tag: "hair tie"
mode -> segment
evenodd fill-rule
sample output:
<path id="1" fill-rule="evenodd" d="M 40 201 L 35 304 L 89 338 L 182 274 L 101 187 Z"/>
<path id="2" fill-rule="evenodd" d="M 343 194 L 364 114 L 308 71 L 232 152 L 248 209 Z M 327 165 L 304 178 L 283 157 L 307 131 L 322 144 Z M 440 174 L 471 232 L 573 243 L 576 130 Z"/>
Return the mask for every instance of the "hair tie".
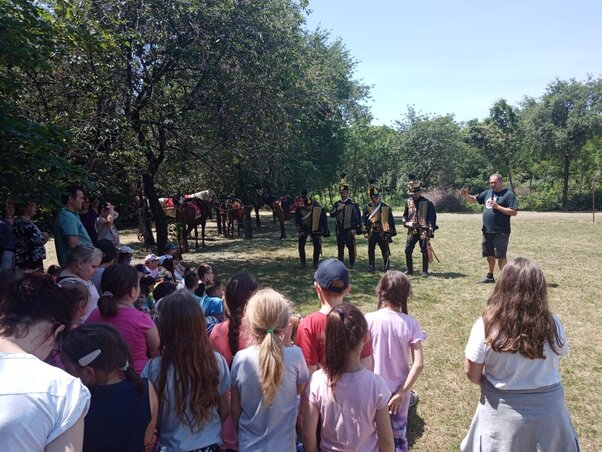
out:
<path id="1" fill-rule="evenodd" d="M 129 362 L 126 359 L 124 366 L 123 366 L 119 369 L 122 370 L 124 372 L 128 370 L 129 366 Z"/>
<path id="2" fill-rule="evenodd" d="M 269 333 L 273 334 L 274 333 L 273 329 L 269 329 L 268 328 L 267 333 Z"/>
<path id="3" fill-rule="evenodd" d="M 82 367 L 85 367 L 92 363 L 101 353 L 101 349 L 97 349 L 93 351 L 82 357 L 78 360 L 78 364 Z"/>
<path id="4" fill-rule="evenodd" d="M 114 297 L 113 293 L 110 291 L 104 291 L 101 295 L 101 297 L 107 296 L 110 297 Z"/>

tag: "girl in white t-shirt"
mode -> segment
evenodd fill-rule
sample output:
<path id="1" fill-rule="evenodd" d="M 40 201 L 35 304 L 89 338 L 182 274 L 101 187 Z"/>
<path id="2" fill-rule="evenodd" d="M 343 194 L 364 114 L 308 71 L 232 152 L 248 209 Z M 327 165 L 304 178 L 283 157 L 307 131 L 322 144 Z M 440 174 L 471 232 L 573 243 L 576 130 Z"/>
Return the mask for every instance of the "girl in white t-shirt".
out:
<path id="1" fill-rule="evenodd" d="M 404 452 L 408 451 L 407 432 L 407 419 L 411 395 L 410 391 L 423 369 L 424 358 L 423 354 L 422 343 L 426 338 L 426 333 L 422 330 L 418 321 L 407 314 L 407 301 L 411 294 L 411 287 L 409 279 L 401 272 L 390 270 L 385 273 L 377 285 L 376 292 L 378 299 L 378 311 L 366 314 L 366 319 L 372 342 L 374 365 L 374 372 L 378 375 L 382 376 L 392 394 L 388 404 L 396 452 Z M 412 357 L 412 367 L 408 366 L 410 353 Z"/>
<path id="2" fill-rule="evenodd" d="M 279 293 L 270 288 L 259 291 L 251 297 L 245 309 L 244 322 L 254 344 L 240 351 L 233 358 L 231 371 L 232 379 L 232 416 L 239 433 L 239 450 L 295 450 L 295 425 L 297 417 L 297 396 L 305 385 L 309 377 L 308 369 L 301 351 L 298 347 L 285 347 L 283 339 L 288 330 L 291 307 L 290 302 Z"/>
<path id="3" fill-rule="evenodd" d="M 547 298 L 547 285 L 542 271 L 536 263 L 526 258 L 517 258 L 505 264 L 481 317 L 474 324 L 465 351 L 465 369 L 469 380 L 481 386 L 481 397 L 469 431 L 461 444 L 461 451 L 486 450 L 543 450 L 551 452 L 570 452 L 579 450 L 578 440 L 566 406 L 559 368 L 560 357 L 569 353 L 561 323 L 550 310 Z"/>
<path id="4" fill-rule="evenodd" d="M 395 451 L 389 415 L 388 403 L 391 394 L 384 380 L 362 366 L 360 360 L 362 350 L 368 338 L 368 326 L 363 314 L 353 305 L 345 303 L 334 307 L 328 315 L 325 332 L 325 352 L 322 368 L 313 373 L 304 400 L 303 443 L 307 452 L 339 450 L 358 451 Z M 320 444 L 317 444 L 317 430 L 320 419 Z"/>

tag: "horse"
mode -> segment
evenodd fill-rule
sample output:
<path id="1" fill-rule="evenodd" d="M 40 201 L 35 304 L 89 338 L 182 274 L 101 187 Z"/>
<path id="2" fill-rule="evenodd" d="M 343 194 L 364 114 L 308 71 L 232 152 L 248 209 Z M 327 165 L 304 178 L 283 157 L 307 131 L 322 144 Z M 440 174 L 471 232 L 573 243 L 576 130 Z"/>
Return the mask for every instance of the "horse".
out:
<path id="1" fill-rule="evenodd" d="M 286 239 L 285 222 L 289 220 L 294 219 L 297 208 L 297 204 L 299 197 L 295 198 L 289 195 L 283 195 L 277 200 L 271 204 L 272 209 L 275 217 L 280 224 L 281 240 Z"/>
<path id="2" fill-rule="evenodd" d="M 178 230 L 178 238 L 183 252 L 188 252 L 188 243 L 187 238 L 193 227 L 195 234 L 195 247 L 198 247 L 198 231 L 197 227 L 200 223 L 202 229 L 201 242 L 202 246 L 205 246 L 205 232 L 206 222 L 211 210 L 211 205 L 207 202 L 197 198 L 181 198 L 176 210 L 176 220 L 181 226 Z"/>
<path id="3" fill-rule="evenodd" d="M 256 221 L 256 225 L 259 229 L 261 227 L 260 218 L 259 212 L 264 205 L 268 206 L 272 210 L 273 216 L 273 222 L 276 223 L 276 217 L 273 210 L 272 204 L 279 199 L 275 196 L 267 193 L 263 191 L 257 191 L 255 199 L 252 202 L 255 213 Z"/>
<path id="4" fill-rule="evenodd" d="M 185 198 L 196 198 L 206 202 L 215 207 L 219 204 L 219 200 L 215 192 L 211 189 L 208 189 L 188 195 L 184 195 Z M 212 217 L 212 210 L 210 209 L 208 218 L 211 219 Z"/>
<path id="5" fill-rule="evenodd" d="M 176 210 L 179 203 L 180 203 L 179 199 L 180 198 L 176 195 L 165 198 L 158 198 L 160 204 L 166 216 L 169 218 L 176 219 Z"/>
<path id="6" fill-rule="evenodd" d="M 237 235 L 240 236 L 241 225 L 242 225 L 245 213 L 245 209 L 243 204 L 241 200 L 237 198 L 231 198 L 226 201 L 225 207 L 227 218 L 227 225 L 225 235 L 227 236 L 234 237 L 234 222 L 237 221 Z"/>

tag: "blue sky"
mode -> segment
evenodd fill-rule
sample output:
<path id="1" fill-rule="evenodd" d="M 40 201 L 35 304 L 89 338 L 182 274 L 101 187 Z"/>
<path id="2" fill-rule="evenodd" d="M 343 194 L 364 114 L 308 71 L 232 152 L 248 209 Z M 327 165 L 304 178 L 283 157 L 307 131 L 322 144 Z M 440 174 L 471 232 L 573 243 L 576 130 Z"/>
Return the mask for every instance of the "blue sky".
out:
<path id="1" fill-rule="evenodd" d="M 319 27 L 330 32 L 332 39 L 341 38 L 353 58 L 358 61 L 354 78 L 371 87 L 372 98 L 368 101 L 376 124 L 391 124 L 402 117 L 410 104 L 421 113 L 440 115 L 452 113 L 458 121 L 487 118 L 491 106 L 500 97 L 517 106 L 525 95 L 539 97 L 555 78 L 585 80 L 588 74 L 598 77 L 602 76 L 602 0 L 507 0 L 503 1 L 477 0 L 309 0 L 311 13 L 307 18 L 307 28 L 312 29 Z"/>

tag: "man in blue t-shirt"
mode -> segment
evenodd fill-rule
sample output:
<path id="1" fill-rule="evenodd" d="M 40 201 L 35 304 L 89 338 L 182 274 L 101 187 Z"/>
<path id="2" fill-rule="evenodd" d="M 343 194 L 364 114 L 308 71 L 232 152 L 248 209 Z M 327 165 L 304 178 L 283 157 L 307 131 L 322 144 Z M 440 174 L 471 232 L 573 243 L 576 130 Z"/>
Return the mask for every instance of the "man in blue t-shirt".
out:
<path id="1" fill-rule="evenodd" d="M 62 198 L 64 206 L 60 211 L 55 220 L 54 225 L 54 237 L 57 256 L 60 265 L 63 266 L 65 262 L 65 258 L 69 250 L 74 247 L 80 245 L 94 246 L 91 240 L 77 213 L 81 210 L 84 198 L 83 192 L 81 188 L 76 186 L 69 186 Z"/>
<path id="2" fill-rule="evenodd" d="M 483 232 L 482 255 L 487 258 L 488 268 L 488 274 L 478 283 L 495 283 L 493 275 L 496 258 L 500 271 L 507 262 L 507 247 L 511 231 L 510 224 L 510 217 L 515 216 L 518 210 L 518 204 L 514 193 L 503 186 L 503 180 L 501 174 L 491 174 L 489 181 L 490 189 L 477 195 L 470 195 L 465 187 L 460 192 L 464 199 L 471 203 L 477 203 L 486 205 L 483 212 Z"/>

